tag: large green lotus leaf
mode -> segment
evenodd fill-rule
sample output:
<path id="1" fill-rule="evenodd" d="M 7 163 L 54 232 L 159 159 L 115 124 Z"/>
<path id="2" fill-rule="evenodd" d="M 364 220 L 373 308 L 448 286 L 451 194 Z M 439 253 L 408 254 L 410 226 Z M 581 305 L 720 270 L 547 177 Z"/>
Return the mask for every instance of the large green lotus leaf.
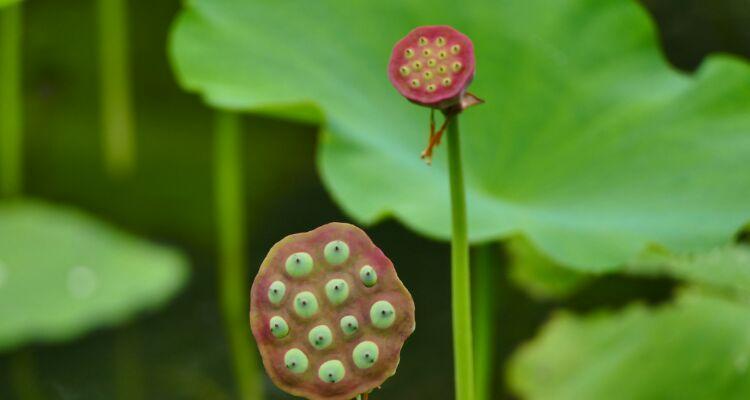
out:
<path id="1" fill-rule="evenodd" d="M 523 288 L 535 298 L 541 300 L 565 298 L 591 281 L 595 276 L 574 269 L 561 266 L 539 252 L 525 239 L 517 237 L 509 241 L 506 248 L 508 253 L 508 270 L 509 278 L 518 286 Z"/>
<path id="2" fill-rule="evenodd" d="M 623 266 L 620 272 L 630 275 L 642 277 L 669 277 L 703 287 L 741 297 L 750 296 L 750 247 L 744 243 L 719 247 L 699 253 L 674 254 L 659 248 L 651 248 Z M 560 265 L 537 251 L 526 241 L 520 238 L 515 238 L 508 242 L 507 248 L 509 256 L 509 272 L 512 280 L 537 298 L 559 298 L 567 296 L 596 276 L 577 269 Z"/>
<path id="3" fill-rule="evenodd" d="M 642 255 L 635 261 L 628 264 L 625 268 L 625 273 L 649 276 L 668 276 L 693 283 L 697 285 L 721 290 L 728 294 L 746 297 L 750 296 L 750 246 L 743 244 L 739 244 L 732 246 L 727 246 L 696 254 L 671 254 L 657 250 L 649 251 Z"/>
<path id="4" fill-rule="evenodd" d="M 187 266 L 185 258 L 177 251 L 149 243 L 115 229 L 78 211 L 32 202 L 0 203 L 0 321 L 0 351 L 30 341 L 58 341 L 69 340 L 94 328 L 114 325 L 132 316 L 139 311 L 158 307 L 174 295 L 187 279 Z"/>
<path id="5" fill-rule="evenodd" d="M 189 0 L 174 25 L 170 51 L 178 78 L 187 89 L 201 93 L 209 104 L 224 108 L 265 113 L 322 123 L 318 163 L 326 186 L 345 211 L 364 224 L 392 215 L 422 234 L 445 239 L 450 237 L 450 209 L 444 148 L 439 151 L 433 166 L 426 166 L 418 157 L 427 140 L 428 111 L 404 101 L 387 81 L 386 68 L 392 45 L 416 25 L 449 24 L 468 34 L 476 44 L 478 73 L 471 90 L 488 101 L 461 116 L 471 239 L 476 242 L 521 233 L 559 263 L 599 270 L 620 265 L 654 241 L 676 251 L 698 250 L 729 241 L 738 228 L 750 219 L 750 168 L 750 67 L 741 61 L 724 56 L 710 57 L 693 77 L 674 71 L 662 56 L 651 19 L 634 0 L 478 0 L 382 1 L 304 0 L 255 1 L 247 0 Z M 313 104 L 319 113 L 304 107 Z"/>
<path id="6" fill-rule="evenodd" d="M 539 336 L 516 353 L 511 363 L 508 375 L 511 387 L 525 399 L 570 400 L 655 400 L 659 399 L 704 400 L 708 399 L 737 400 L 750 398 L 750 305 L 695 291 L 688 291 L 679 296 L 675 303 L 652 308 L 636 305 L 619 312 L 605 312 L 583 317 L 562 313 L 546 325 Z"/>

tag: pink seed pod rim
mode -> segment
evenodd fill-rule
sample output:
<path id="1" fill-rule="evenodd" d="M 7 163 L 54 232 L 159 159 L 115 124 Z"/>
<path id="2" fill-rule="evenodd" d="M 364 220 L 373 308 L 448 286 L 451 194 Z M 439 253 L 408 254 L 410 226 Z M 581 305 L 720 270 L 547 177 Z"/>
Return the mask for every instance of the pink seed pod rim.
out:
<path id="1" fill-rule="evenodd" d="M 414 301 L 408 291 L 400 280 L 392 263 L 363 230 L 353 225 L 342 223 L 329 223 L 311 231 L 289 235 L 274 245 L 263 262 L 251 288 L 250 324 L 266 370 L 274 384 L 288 393 L 314 400 L 349 400 L 378 387 L 396 371 L 402 345 L 415 329 Z M 350 356 L 353 348 L 363 340 L 370 340 L 380 346 L 382 365 L 366 370 L 355 370 Z M 377 300 L 390 300 L 399 314 L 393 326 L 387 329 L 377 329 L 367 322 L 368 307 Z M 299 345 L 300 334 L 317 323 L 332 327 L 335 346 L 326 350 L 313 350 L 307 344 Z M 343 278 L 351 285 L 350 301 L 337 306 L 328 305 L 319 283 L 320 279 Z M 320 313 L 313 318 L 301 319 L 289 308 L 291 297 L 303 290 L 309 290 L 317 296 L 321 306 Z M 299 251 L 308 251 L 316 266 L 305 277 L 292 277 L 279 269 L 284 259 Z M 301 375 L 290 374 L 279 364 L 280 356 L 291 347 L 300 347 L 310 359 L 309 370 Z M 346 367 L 347 375 L 341 382 L 334 384 L 321 383 L 315 375 L 321 363 L 335 359 L 342 361 Z M 320 245 L 341 239 L 352 249 L 348 261 L 336 266 L 326 262 Z M 289 322 L 290 335 L 281 339 L 273 338 L 268 329 L 268 318 L 273 315 L 280 315 Z M 350 337 L 341 336 L 336 327 L 342 315 L 356 315 L 361 329 Z M 284 279 L 288 290 L 284 301 L 278 304 L 271 304 L 267 295 L 271 282 Z M 379 281 L 371 287 L 357 284 L 362 263 L 373 266 Z M 333 310 L 332 314 L 326 313 L 326 309 Z"/>
<path id="2" fill-rule="evenodd" d="M 444 25 L 418 26 L 394 45 L 389 63 L 388 70 L 389 79 L 396 89 L 409 100 L 417 104 L 434 108 L 446 109 L 459 103 L 475 74 L 475 56 L 473 44 L 469 37 L 450 26 Z M 456 72 L 447 62 L 460 62 L 460 69 Z M 437 53 L 443 49 L 448 53 L 444 63 Z M 418 52 L 425 48 L 435 53 L 427 56 Z M 459 45 L 459 51 L 455 54 L 451 52 L 453 45 Z M 424 75 L 428 70 L 435 75 L 427 79 Z M 419 83 L 416 87 L 410 84 L 413 79 L 419 79 Z M 442 66 L 448 66 L 447 72 L 437 71 Z M 450 79 L 449 85 L 443 85 L 443 81 L 446 77 Z M 423 64 L 415 69 L 414 61 L 419 61 Z M 428 91 L 428 85 L 437 86 L 432 92 Z M 411 57 L 407 55 L 408 48 L 415 52 Z M 427 60 L 435 60 L 435 65 L 427 65 Z M 410 72 L 401 69 L 406 66 Z M 422 39 L 426 39 L 427 43 L 423 44 Z M 439 37 L 444 43 L 438 43 Z M 419 78 L 414 73 L 421 73 Z"/>

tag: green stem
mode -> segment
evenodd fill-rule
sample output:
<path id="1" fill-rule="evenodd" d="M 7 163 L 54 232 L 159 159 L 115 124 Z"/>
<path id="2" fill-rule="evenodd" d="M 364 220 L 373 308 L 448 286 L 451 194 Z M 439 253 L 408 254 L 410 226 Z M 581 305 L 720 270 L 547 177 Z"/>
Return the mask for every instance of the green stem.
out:
<path id="1" fill-rule="evenodd" d="M 128 47 L 127 10 L 126 0 L 98 0 L 99 24 L 100 84 L 102 107 L 103 148 L 107 170 L 112 176 L 124 176 L 130 174 L 134 168 L 135 158 L 135 138 L 130 86 Z"/>
<path id="2" fill-rule="evenodd" d="M 220 262 L 219 269 L 219 291 L 221 304 L 234 364 L 235 379 L 239 387 L 241 400 L 255 400 L 263 398 L 257 359 L 248 327 L 247 300 L 247 278 L 244 225 L 245 217 L 243 181 L 241 155 L 242 143 L 239 115 L 233 113 L 218 111 L 215 124 L 214 145 L 216 219 L 217 217 Z"/>
<path id="3" fill-rule="evenodd" d="M 474 371 L 472 338 L 470 273 L 469 266 L 469 252 L 467 228 L 466 198 L 463 177 L 458 120 L 458 115 L 454 115 L 449 118 L 447 134 L 448 138 L 449 168 L 452 215 L 452 239 L 451 254 L 453 331 L 454 353 L 454 368 L 456 391 L 456 400 L 474 400 Z"/>
<path id="4" fill-rule="evenodd" d="M 120 400 L 136 400 L 145 398 L 144 376 L 142 375 L 143 367 L 140 355 L 140 338 L 136 326 L 125 326 L 115 332 L 115 376 L 116 398 Z"/>
<path id="5" fill-rule="evenodd" d="M 107 172 L 113 177 L 121 177 L 130 174 L 134 168 L 135 146 L 133 115 L 131 100 L 128 50 L 127 7 L 126 0 L 98 0 L 99 53 L 100 61 L 100 94 L 102 105 L 103 150 Z M 115 371 L 116 391 L 118 399 L 138 399 L 144 397 L 143 377 L 139 375 L 141 365 L 138 358 L 139 346 L 135 328 L 126 328 L 115 333 Z"/>
<path id="6" fill-rule="evenodd" d="M 45 398 L 38 384 L 39 380 L 36 374 L 33 352 L 28 348 L 23 348 L 11 357 L 10 377 L 12 388 L 18 400 L 41 400 Z"/>
<path id="7" fill-rule="evenodd" d="M 22 6 L 20 3 L 0 9 L 0 197 L 20 196 L 23 183 L 22 169 L 23 163 L 22 102 L 21 46 L 22 34 Z M 33 352 L 28 348 L 21 350 L 12 356 L 10 364 L 10 379 L 13 392 L 19 400 L 40 400 L 44 398 L 38 385 Z"/>
<path id="8" fill-rule="evenodd" d="M 0 12 L 0 196 L 14 196 L 19 195 L 22 189 L 22 168 L 23 162 L 22 141 L 22 89 L 21 64 L 22 14 L 21 3 L 5 7 Z"/>
<path id="9" fill-rule="evenodd" d="M 499 265 L 496 265 L 494 255 L 498 250 L 496 243 L 490 243 L 475 248 L 472 267 L 473 281 L 474 339 L 476 386 L 476 400 L 490 400 L 492 396 L 492 380 L 493 382 L 496 337 L 495 312 L 496 296 L 494 292 L 497 288 Z"/>

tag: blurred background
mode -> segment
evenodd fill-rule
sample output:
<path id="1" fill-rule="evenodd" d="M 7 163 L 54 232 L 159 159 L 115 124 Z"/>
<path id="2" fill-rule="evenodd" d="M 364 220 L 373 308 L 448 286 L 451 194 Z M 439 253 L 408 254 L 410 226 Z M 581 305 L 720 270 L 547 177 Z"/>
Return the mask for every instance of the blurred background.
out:
<path id="1" fill-rule="evenodd" d="M 23 196 L 74 207 L 136 237 L 183 253 L 184 278 L 175 278 L 172 299 L 161 299 L 64 339 L 44 340 L 44 333 L 2 348 L 0 355 L 0 399 L 240 399 L 232 370 L 233 358 L 220 309 L 217 230 L 212 134 L 215 114 L 196 96 L 178 87 L 168 61 L 166 48 L 169 29 L 181 5 L 179 1 L 125 1 L 127 49 L 137 165 L 129 174 L 119 174 L 118 161 L 106 161 L 102 135 L 103 96 L 100 78 L 107 68 L 100 65 L 101 20 L 112 17 L 100 9 L 107 0 L 31 0 L 21 3 L 22 21 Z M 240 150 L 245 209 L 242 242 L 246 257 L 242 286 L 247 288 L 269 247 L 288 234 L 309 230 L 329 221 L 348 221 L 321 185 L 315 166 L 316 127 L 248 115 L 241 117 L 242 140 Z M 449 244 L 425 239 L 392 220 L 365 229 L 397 266 L 401 278 L 412 293 L 418 308 L 418 329 L 405 346 L 399 371 L 374 397 L 378 399 L 449 399 L 453 392 L 450 317 Z M 509 280 L 503 251 L 499 246 L 490 256 L 497 268 L 492 283 L 500 294 L 494 314 L 513 324 L 503 324 L 494 337 L 496 348 L 490 358 L 497 371 L 491 381 L 491 399 L 516 399 L 505 383 L 503 366 L 512 352 L 523 342 L 532 338 L 553 311 L 561 307 L 579 311 L 621 307 L 636 298 L 656 303 L 670 297 L 674 284 L 671 280 L 608 276 L 594 280 L 565 300 L 536 300 Z M 746 0 L 650 0 L 642 2 L 657 22 L 664 50 L 673 66 L 690 72 L 710 52 L 726 52 L 750 58 L 750 3 Z M 0 297 L 0 324 L 24 307 L 15 307 L 43 291 L 44 286 L 28 288 L 14 297 Z M 266 399 L 289 398 L 263 377 Z M 407 267 L 416 264 L 433 265 L 429 271 Z"/>

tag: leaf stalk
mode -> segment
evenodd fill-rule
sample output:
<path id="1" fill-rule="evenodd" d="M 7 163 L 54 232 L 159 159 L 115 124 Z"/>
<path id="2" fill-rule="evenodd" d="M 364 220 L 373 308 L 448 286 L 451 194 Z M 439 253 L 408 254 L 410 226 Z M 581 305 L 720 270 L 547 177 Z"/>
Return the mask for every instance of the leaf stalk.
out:
<path id="1" fill-rule="evenodd" d="M 472 333 L 471 284 L 469 264 L 469 250 L 467 220 L 466 201 L 460 144 L 458 114 L 446 115 L 449 120 L 447 129 L 450 190 L 452 217 L 451 268 L 454 362 L 456 400 L 475 400 L 475 384 Z"/>
<path id="2" fill-rule="evenodd" d="M 240 398 L 244 400 L 255 400 L 263 398 L 257 356 L 248 327 L 247 298 L 247 259 L 245 249 L 245 232 L 244 227 L 246 212 L 244 205 L 245 197 L 243 188 L 242 135 L 239 114 L 223 111 L 217 111 L 214 136 L 214 160 L 215 166 L 214 189 L 219 248 L 218 288 L 223 316 L 233 362 L 234 372 Z"/>
<path id="3" fill-rule="evenodd" d="M 21 66 L 22 14 L 21 3 L 5 7 L 0 12 L 0 196 L 7 197 L 20 195 L 22 188 L 23 145 L 22 126 L 22 77 Z"/>
<path id="4" fill-rule="evenodd" d="M 111 176 L 120 177 L 129 175 L 134 169 L 136 155 L 133 110 L 130 88 L 130 77 L 128 52 L 127 5 L 126 0 L 99 0 L 98 5 L 100 73 L 100 81 L 102 116 L 103 142 L 103 150 L 107 171 Z"/>

